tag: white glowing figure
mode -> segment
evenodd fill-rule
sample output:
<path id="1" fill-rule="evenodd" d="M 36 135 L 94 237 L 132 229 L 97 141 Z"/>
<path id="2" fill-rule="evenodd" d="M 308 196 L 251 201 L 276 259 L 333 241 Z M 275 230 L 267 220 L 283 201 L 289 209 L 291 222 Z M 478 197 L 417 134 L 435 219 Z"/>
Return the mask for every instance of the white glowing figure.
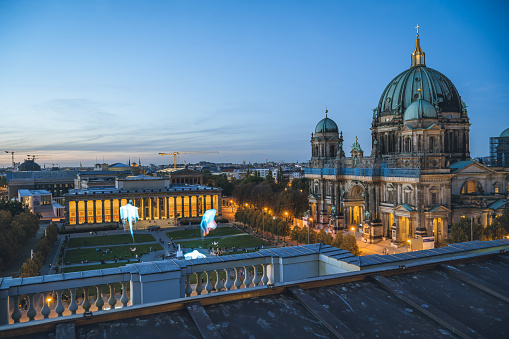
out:
<path id="1" fill-rule="evenodd" d="M 203 254 L 196 250 L 193 251 L 188 253 L 187 252 L 184 256 L 185 259 L 188 260 L 202 258 L 206 258 L 206 255 Z"/>
<path id="2" fill-rule="evenodd" d="M 210 209 L 205 212 L 202 218 L 200 226 L 201 227 L 202 235 L 206 236 L 209 232 L 217 227 L 217 225 L 215 221 L 215 216 L 217 212 L 216 209 Z"/>
<path id="3" fill-rule="evenodd" d="M 120 218 L 123 222 L 125 230 L 125 224 L 126 220 L 128 221 L 131 234 L 134 242 L 133 228 L 133 224 L 136 224 L 136 222 L 139 218 L 138 211 L 138 207 L 133 206 L 132 204 L 132 200 L 131 200 L 124 206 L 120 207 Z"/>

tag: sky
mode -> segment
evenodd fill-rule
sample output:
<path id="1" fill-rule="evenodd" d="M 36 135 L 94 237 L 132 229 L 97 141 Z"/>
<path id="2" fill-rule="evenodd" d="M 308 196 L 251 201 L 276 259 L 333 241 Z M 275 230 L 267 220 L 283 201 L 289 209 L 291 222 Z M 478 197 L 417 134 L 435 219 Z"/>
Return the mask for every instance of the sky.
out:
<path id="1" fill-rule="evenodd" d="M 39 165 L 90 166 L 97 162 L 115 163 L 141 160 L 142 164 L 173 164 L 173 156 L 159 157 L 158 152 L 193 151 L 214 151 L 218 153 L 179 156 L 179 162 L 258 162 L 271 161 L 304 162 L 310 159 L 310 136 L 326 110 L 343 132 L 346 153 L 357 135 L 365 154 L 370 153 L 372 112 L 385 88 L 395 76 L 410 67 L 410 56 L 415 46 L 416 24 L 420 25 L 421 46 L 426 54 L 426 65 L 443 73 L 452 81 L 468 106 L 472 157 L 489 155 L 489 137 L 498 135 L 509 126 L 509 76 L 507 20 L 509 16 L 509 3 L 505 1 L 223 1 L 132 1 L 0 0 L 0 145 L 7 151 L 15 151 L 15 161 L 23 161 L 28 154 L 36 154 Z M 0 166 L 10 166 L 11 154 L 1 153 Z"/>

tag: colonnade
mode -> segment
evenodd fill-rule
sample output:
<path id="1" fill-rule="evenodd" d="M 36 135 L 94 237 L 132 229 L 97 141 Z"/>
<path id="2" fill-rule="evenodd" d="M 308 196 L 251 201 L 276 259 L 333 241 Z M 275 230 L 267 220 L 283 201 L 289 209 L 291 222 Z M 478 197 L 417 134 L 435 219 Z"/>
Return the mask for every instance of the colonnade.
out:
<path id="1" fill-rule="evenodd" d="M 202 216 L 205 211 L 209 209 L 220 209 L 219 195 L 215 194 L 213 195 L 189 195 L 167 196 L 140 197 L 120 198 L 112 198 L 90 197 L 91 199 L 68 201 L 66 204 L 68 223 L 72 225 L 89 223 L 120 222 L 119 213 L 120 207 L 126 205 L 131 199 L 133 205 L 138 208 L 139 220 L 154 220 L 187 217 L 197 217 Z"/>

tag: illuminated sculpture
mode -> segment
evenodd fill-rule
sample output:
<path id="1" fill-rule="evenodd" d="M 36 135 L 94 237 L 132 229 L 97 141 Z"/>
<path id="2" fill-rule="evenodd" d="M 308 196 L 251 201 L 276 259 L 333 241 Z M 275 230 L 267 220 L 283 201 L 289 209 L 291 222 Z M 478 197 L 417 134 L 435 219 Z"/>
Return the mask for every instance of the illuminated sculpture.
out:
<path id="1" fill-rule="evenodd" d="M 184 256 L 185 259 L 188 260 L 202 258 L 206 258 L 206 255 L 203 254 L 196 250 L 193 251 L 188 253 L 187 252 Z"/>
<path id="2" fill-rule="evenodd" d="M 132 200 L 129 200 L 129 204 L 128 202 L 125 206 L 120 207 L 120 218 L 123 222 L 125 230 L 125 224 L 126 220 L 128 221 L 131 234 L 134 242 L 133 227 L 133 226 L 139 218 L 138 211 L 138 207 L 133 206 L 132 204 Z"/>
<path id="3" fill-rule="evenodd" d="M 209 232 L 217 227 L 217 225 L 215 221 L 216 209 L 210 209 L 205 212 L 202 218 L 200 226 L 202 232 L 202 236 L 206 236 Z"/>

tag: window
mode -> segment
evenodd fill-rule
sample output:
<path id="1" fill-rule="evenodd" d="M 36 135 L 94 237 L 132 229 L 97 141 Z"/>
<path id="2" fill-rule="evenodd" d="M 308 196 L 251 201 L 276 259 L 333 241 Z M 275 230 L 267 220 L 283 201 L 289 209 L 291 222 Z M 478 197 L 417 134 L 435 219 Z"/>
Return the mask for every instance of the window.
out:
<path id="1" fill-rule="evenodd" d="M 495 194 L 498 194 L 499 192 L 499 187 L 495 187 L 494 190 Z"/>
<path id="2" fill-rule="evenodd" d="M 434 205 L 438 204 L 438 193 L 434 192 L 431 195 L 431 201 L 432 205 Z"/>
<path id="3" fill-rule="evenodd" d="M 462 192 L 460 193 L 465 194 L 471 194 L 475 193 L 475 181 L 473 180 L 469 180 L 463 185 Z"/>

